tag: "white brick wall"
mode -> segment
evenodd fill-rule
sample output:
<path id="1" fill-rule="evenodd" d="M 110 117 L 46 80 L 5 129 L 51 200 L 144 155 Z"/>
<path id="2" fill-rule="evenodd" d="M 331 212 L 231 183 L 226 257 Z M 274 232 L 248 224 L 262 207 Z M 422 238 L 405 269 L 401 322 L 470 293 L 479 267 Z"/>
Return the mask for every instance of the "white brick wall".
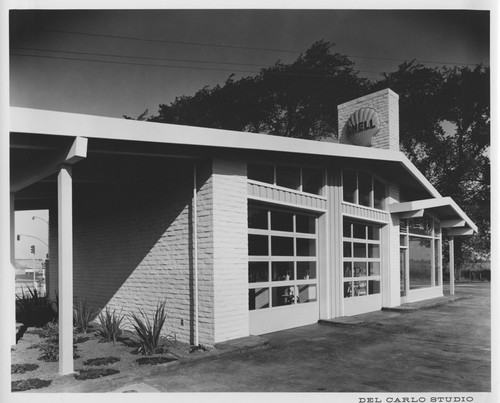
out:
<path id="1" fill-rule="evenodd" d="M 385 89 L 348 102 L 338 106 L 338 127 L 339 135 L 343 131 L 345 124 L 352 113 L 361 108 L 372 108 L 376 110 L 380 120 L 380 131 L 373 139 L 372 147 L 377 148 L 389 149 L 399 151 L 399 96 L 390 89 Z M 339 142 L 347 142 L 342 137 Z"/>
<path id="2" fill-rule="evenodd" d="M 79 201 L 76 206 L 87 206 L 86 211 L 74 208 L 74 299 L 83 299 L 99 309 L 110 308 L 126 314 L 142 309 L 151 316 L 159 301 L 166 300 L 167 314 L 165 333 L 174 331 L 178 339 L 185 342 L 194 342 L 194 285 L 192 251 L 192 213 L 193 177 L 192 168 L 185 165 L 174 175 L 157 172 L 153 186 L 141 184 L 115 193 L 117 206 L 106 211 L 100 209 L 99 202 L 92 194 L 87 194 L 83 204 Z M 200 174 L 200 188 L 198 197 L 200 276 L 200 344 L 213 344 L 213 275 L 212 214 L 211 210 L 212 198 L 210 170 L 208 166 L 208 173 Z M 51 245 L 50 286 L 52 296 L 57 289 L 57 219 L 57 209 L 51 215 Z"/>
<path id="3" fill-rule="evenodd" d="M 248 336 L 249 332 L 248 287 L 247 267 L 248 257 L 247 204 L 247 198 L 246 163 L 241 161 L 219 160 L 214 160 L 213 165 L 214 200 L 213 208 L 214 232 L 214 255 L 215 341 L 220 342 L 231 339 Z"/>

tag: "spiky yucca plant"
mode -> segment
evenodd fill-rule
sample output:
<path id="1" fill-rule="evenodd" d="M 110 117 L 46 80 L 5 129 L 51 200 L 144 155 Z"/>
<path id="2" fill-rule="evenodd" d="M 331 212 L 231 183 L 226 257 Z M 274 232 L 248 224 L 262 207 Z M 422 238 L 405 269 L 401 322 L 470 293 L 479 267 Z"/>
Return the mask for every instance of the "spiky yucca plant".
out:
<path id="1" fill-rule="evenodd" d="M 161 331 L 165 322 L 166 318 L 165 308 L 166 302 L 158 302 L 158 304 L 152 320 L 146 315 L 144 311 L 139 310 L 139 315 L 132 313 L 130 315 L 131 323 L 134 329 L 135 342 L 139 345 L 138 352 L 144 355 L 152 355 L 159 351 L 161 338 L 160 337 Z"/>
<path id="2" fill-rule="evenodd" d="M 86 299 L 77 301 L 74 305 L 74 313 L 73 317 L 74 321 L 74 325 L 76 329 L 83 333 L 87 333 L 91 322 L 94 320 L 97 315 L 97 312 L 91 305 L 87 304 Z"/>
<path id="3" fill-rule="evenodd" d="M 112 341 L 114 344 L 119 336 L 122 334 L 121 324 L 124 318 L 121 312 L 117 315 L 115 310 L 111 311 L 107 306 L 104 312 L 99 313 L 98 318 L 99 322 L 97 326 L 97 335 L 103 339 L 107 341 Z"/>

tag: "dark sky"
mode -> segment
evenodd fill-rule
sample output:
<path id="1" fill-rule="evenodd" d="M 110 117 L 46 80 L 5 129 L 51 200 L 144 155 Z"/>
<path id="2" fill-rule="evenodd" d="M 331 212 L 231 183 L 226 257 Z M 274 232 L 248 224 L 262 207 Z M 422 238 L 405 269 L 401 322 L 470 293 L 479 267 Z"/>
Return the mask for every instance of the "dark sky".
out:
<path id="1" fill-rule="evenodd" d="M 261 67 L 269 66 L 279 60 L 291 62 L 320 38 L 336 44 L 335 51 L 349 56 L 364 77 L 375 79 L 383 72 L 393 71 L 405 60 L 415 59 L 437 66 L 464 63 L 489 65 L 489 11 L 427 10 L 163 10 L 94 10 L 52 11 L 10 10 L 11 105 L 16 106 L 120 117 L 124 114 L 136 116 L 147 108 L 155 114 L 160 103 L 169 103 L 177 96 L 193 94 L 204 86 L 222 84 L 233 71 L 237 78 L 257 74 Z"/>

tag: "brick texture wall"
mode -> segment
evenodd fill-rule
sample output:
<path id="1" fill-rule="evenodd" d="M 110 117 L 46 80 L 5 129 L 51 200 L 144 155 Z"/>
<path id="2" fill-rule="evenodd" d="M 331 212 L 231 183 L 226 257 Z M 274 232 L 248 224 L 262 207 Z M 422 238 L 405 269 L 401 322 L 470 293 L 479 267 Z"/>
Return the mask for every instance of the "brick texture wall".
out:
<path id="1" fill-rule="evenodd" d="M 214 286 L 215 341 L 220 342 L 249 335 L 248 287 L 247 267 L 248 257 L 247 204 L 247 182 L 246 163 L 241 161 L 221 160 L 214 160 L 213 165 L 213 175 L 214 197 L 213 211 L 214 245 Z"/>
<path id="2" fill-rule="evenodd" d="M 185 342 L 192 342 L 194 338 L 194 283 L 192 237 L 193 197 L 193 170 L 184 166 L 172 175 L 155 172 L 155 181 L 151 183 L 136 184 L 114 189 L 113 198 L 116 204 L 110 208 L 101 207 L 97 191 L 83 194 L 76 189 L 74 215 L 74 300 L 83 300 L 100 310 L 107 307 L 123 314 L 142 311 L 152 316 L 159 302 L 166 301 L 167 317 L 164 333 L 175 332 L 178 339 Z M 213 258 L 211 206 L 212 202 L 211 167 L 207 166 L 199 176 L 198 207 L 199 222 L 200 290 L 200 344 L 214 344 L 213 328 Z M 53 297 L 57 291 L 57 209 L 51 212 L 51 237 L 50 293 Z"/>
<path id="3" fill-rule="evenodd" d="M 376 110 L 380 120 L 380 130 L 377 135 L 373 138 L 372 147 L 399 151 L 399 96 L 390 89 L 385 89 L 348 102 L 338 106 L 338 125 L 339 134 L 343 132 L 345 125 L 351 114 L 361 108 L 372 108 Z M 340 140 L 341 143 L 350 143 L 346 137 L 341 135 Z"/>

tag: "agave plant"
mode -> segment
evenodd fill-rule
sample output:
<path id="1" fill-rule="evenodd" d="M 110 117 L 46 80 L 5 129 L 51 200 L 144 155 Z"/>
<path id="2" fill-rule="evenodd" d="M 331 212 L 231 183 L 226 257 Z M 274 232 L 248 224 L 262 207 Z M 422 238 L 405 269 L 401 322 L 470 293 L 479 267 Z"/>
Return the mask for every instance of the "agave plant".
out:
<path id="1" fill-rule="evenodd" d="M 135 342 L 138 346 L 138 353 L 145 355 L 151 355 L 156 353 L 160 350 L 161 344 L 160 346 L 161 339 L 160 334 L 166 319 L 165 307 L 166 303 L 165 301 L 158 304 L 152 320 L 141 310 L 139 310 L 139 315 L 134 313 L 130 313 L 130 320 L 134 330 Z"/>
<path id="2" fill-rule="evenodd" d="M 119 336 L 122 334 L 121 324 L 124 318 L 121 312 L 117 315 L 115 310 L 111 311 L 107 306 L 104 312 L 99 313 L 98 318 L 99 322 L 97 326 L 97 335 L 103 339 L 107 341 L 112 341 L 114 344 Z"/>
<path id="3" fill-rule="evenodd" d="M 85 333 L 88 331 L 90 324 L 95 318 L 97 316 L 97 312 L 91 305 L 87 304 L 86 299 L 77 301 L 74 305 L 74 313 L 73 315 L 74 325 L 77 329 L 83 333 Z"/>

